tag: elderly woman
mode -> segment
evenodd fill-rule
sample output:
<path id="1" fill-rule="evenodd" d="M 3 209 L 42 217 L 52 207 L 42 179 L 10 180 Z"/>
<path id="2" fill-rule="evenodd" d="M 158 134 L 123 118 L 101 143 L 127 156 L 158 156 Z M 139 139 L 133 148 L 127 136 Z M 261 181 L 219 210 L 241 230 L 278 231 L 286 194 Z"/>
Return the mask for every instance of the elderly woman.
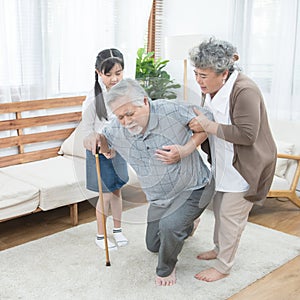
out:
<path id="1" fill-rule="evenodd" d="M 196 257 L 201 260 L 214 260 L 212 267 L 195 275 L 197 279 L 209 282 L 224 278 L 229 274 L 234 262 L 235 255 L 253 203 L 265 199 L 271 185 L 275 169 L 276 157 L 276 146 L 269 127 L 267 114 L 262 94 L 256 84 L 249 78 L 241 73 L 236 64 L 238 57 L 236 48 L 228 42 L 212 38 L 191 49 L 189 54 L 197 82 L 201 89 L 204 101 L 204 106 L 211 110 L 214 116 L 214 121 L 208 120 L 200 111 L 196 111 L 197 115 L 190 123 L 190 128 L 195 132 L 205 131 L 209 135 L 210 149 L 209 155 L 211 159 L 216 191 L 213 201 L 213 209 L 215 218 L 214 239 L 215 248 L 211 250 L 200 254 Z"/>

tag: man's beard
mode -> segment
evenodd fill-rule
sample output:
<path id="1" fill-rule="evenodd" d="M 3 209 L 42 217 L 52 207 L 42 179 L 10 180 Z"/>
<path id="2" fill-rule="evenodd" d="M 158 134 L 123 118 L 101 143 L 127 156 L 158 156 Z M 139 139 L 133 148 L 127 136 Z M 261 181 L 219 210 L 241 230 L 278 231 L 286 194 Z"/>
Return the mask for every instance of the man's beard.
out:
<path id="1" fill-rule="evenodd" d="M 136 124 L 132 124 L 125 126 L 125 127 L 131 135 L 136 135 L 140 134 L 143 130 L 143 127 Z"/>

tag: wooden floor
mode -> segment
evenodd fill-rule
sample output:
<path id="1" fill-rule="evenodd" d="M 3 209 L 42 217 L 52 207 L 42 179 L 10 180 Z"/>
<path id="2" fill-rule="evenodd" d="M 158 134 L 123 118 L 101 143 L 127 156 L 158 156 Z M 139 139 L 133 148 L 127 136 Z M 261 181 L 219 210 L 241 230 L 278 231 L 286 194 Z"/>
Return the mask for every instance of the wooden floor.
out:
<path id="1" fill-rule="evenodd" d="M 67 207 L 61 208 L 46 212 L 41 212 L 4 222 L 0 224 L 0 250 L 7 249 L 66 229 L 71 227 L 69 216 L 69 211 Z M 237 294 L 231 297 L 230 300 L 295 300 L 300 299 L 300 255 L 293 260 L 259 280 Z M 254 207 L 248 221 L 290 234 L 295 235 L 300 237 L 300 209 L 288 201 L 280 201 L 276 199 L 268 199 L 263 207 Z M 144 204 L 146 201 L 143 193 L 139 190 L 127 187 L 123 194 L 123 206 L 125 210 Z M 92 204 L 87 201 L 79 204 L 79 224 L 90 222 L 95 220 L 95 210 Z"/>

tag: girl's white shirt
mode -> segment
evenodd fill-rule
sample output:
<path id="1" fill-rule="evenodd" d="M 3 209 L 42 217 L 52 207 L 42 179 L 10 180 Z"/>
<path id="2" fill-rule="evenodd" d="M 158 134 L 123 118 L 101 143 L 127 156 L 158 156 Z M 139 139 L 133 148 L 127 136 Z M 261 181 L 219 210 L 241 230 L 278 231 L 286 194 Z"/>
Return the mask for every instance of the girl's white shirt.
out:
<path id="1" fill-rule="evenodd" d="M 86 137 L 92 133 L 97 132 L 97 133 L 101 133 L 103 128 L 107 125 L 109 121 L 103 120 L 105 119 L 100 120 L 97 115 L 96 112 L 95 98 L 94 93 L 94 89 L 92 89 L 88 94 L 85 100 L 82 105 L 82 120 L 84 135 L 84 137 Z M 107 90 L 106 87 L 100 77 L 99 81 L 99 85 L 100 83 L 102 89 L 104 101 L 105 102 L 108 115 L 108 120 L 112 117 L 112 112 L 108 106 L 105 99 L 106 99 Z"/>
<path id="2" fill-rule="evenodd" d="M 214 171 L 216 187 L 216 191 L 227 192 L 243 192 L 249 190 L 249 185 L 245 180 L 233 166 L 232 164 L 234 153 L 233 144 L 213 135 L 212 138 L 214 143 L 215 153 Z M 218 123 L 228 125 L 232 125 L 229 112 L 229 103 L 231 91 L 239 73 L 238 71 L 234 71 L 223 86 L 211 100 L 210 94 L 206 94 L 205 105 L 213 113 L 215 121 Z"/>

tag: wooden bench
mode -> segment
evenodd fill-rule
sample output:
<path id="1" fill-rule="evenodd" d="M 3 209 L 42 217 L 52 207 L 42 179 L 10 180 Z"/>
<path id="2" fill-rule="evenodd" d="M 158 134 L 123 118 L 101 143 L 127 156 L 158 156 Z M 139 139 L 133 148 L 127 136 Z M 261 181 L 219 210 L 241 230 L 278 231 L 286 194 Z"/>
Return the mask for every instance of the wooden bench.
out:
<path id="1" fill-rule="evenodd" d="M 59 156 L 58 152 L 62 143 L 74 130 L 81 119 L 81 106 L 86 96 L 75 96 L 71 97 L 26 101 L 0 104 L 0 173 L 6 173 L 10 166 L 18 166 Z M 71 221 L 74 226 L 78 223 L 78 202 L 70 204 L 70 211 Z M 24 178 L 24 181 L 34 185 L 34 183 L 30 182 L 30 178 Z M 12 216 L 0 220 L 1 222 L 18 216 Z M 39 206 L 32 213 L 38 212 L 42 210 Z M 23 213 L 28 215 L 28 212 Z"/>

